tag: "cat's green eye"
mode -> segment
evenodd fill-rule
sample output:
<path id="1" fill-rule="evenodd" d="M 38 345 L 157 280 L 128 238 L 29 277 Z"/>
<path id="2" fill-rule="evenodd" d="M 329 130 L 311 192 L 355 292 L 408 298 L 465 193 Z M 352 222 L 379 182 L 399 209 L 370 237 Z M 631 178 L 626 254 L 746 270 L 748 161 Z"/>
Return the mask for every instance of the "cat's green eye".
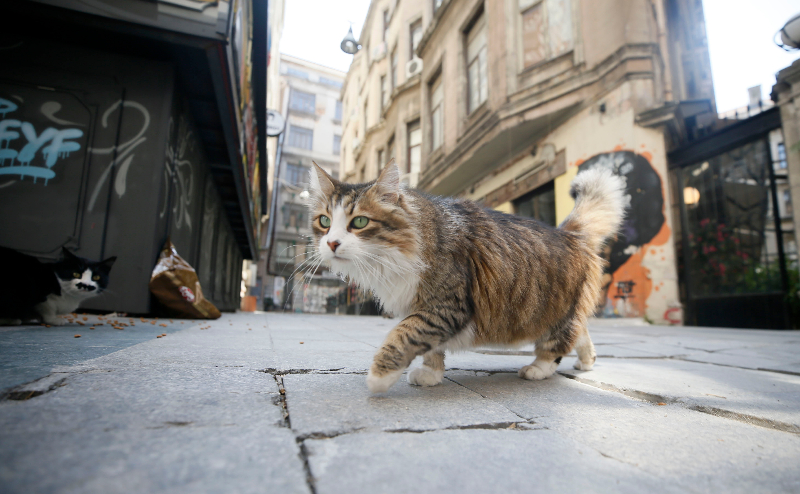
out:
<path id="1" fill-rule="evenodd" d="M 94 275 L 91 280 L 98 281 L 100 280 L 100 276 L 98 275 Z"/>
<path id="2" fill-rule="evenodd" d="M 319 217 L 319 220 L 320 224 L 323 228 L 327 228 L 330 227 L 331 222 L 330 218 L 324 215 L 323 215 Z"/>
<path id="3" fill-rule="evenodd" d="M 354 218 L 352 222 L 352 226 L 357 229 L 360 229 L 365 227 L 369 223 L 369 219 L 367 217 L 363 216 L 359 216 L 359 217 Z"/>
<path id="4" fill-rule="evenodd" d="M 82 277 L 82 275 L 80 273 L 74 272 L 73 275 L 74 278 L 78 279 Z"/>

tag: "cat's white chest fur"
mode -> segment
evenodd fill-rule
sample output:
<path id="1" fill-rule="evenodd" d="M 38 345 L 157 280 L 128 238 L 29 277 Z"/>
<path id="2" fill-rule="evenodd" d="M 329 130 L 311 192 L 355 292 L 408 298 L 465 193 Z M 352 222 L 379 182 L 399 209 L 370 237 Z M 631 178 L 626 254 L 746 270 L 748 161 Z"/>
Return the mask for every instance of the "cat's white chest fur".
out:
<path id="1" fill-rule="evenodd" d="M 67 294 L 58 295 L 54 294 L 47 295 L 46 301 L 37 305 L 37 309 L 40 313 L 44 311 L 53 313 L 54 314 L 65 314 L 70 313 L 76 310 L 82 301 L 89 297 L 85 296 L 82 296 Z"/>
<path id="2" fill-rule="evenodd" d="M 363 289 L 370 290 L 377 297 L 384 309 L 397 317 L 403 318 L 409 314 L 420 280 L 420 267 L 408 260 L 403 254 L 393 250 L 382 252 L 380 261 L 370 258 L 363 259 L 360 265 L 356 265 L 352 262 L 331 261 L 331 268 L 355 281 Z"/>
<path id="3" fill-rule="evenodd" d="M 86 270 L 78 280 L 58 280 L 61 287 L 61 294 L 49 294 L 44 302 L 40 303 L 35 306 L 35 310 L 41 315 L 43 321 L 48 324 L 55 325 L 64 325 L 64 320 L 59 315 L 70 313 L 76 310 L 83 301 L 97 294 L 96 290 L 86 292 L 77 290 L 74 285 L 79 282 L 88 285 L 96 287 L 97 285 L 91 279 L 92 274 L 90 270 Z"/>

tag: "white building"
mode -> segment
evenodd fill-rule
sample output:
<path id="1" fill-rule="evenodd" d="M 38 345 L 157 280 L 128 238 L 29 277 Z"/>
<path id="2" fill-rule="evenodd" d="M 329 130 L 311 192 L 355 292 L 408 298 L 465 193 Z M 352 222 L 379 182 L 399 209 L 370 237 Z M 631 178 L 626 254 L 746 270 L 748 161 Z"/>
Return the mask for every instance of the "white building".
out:
<path id="1" fill-rule="evenodd" d="M 334 177 L 338 177 L 342 129 L 342 107 L 340 95 L 345 73 L 320 65 L 286 55 L 280 55 L 281 114 L 286 117 L 286 126 L 281 138 L 275 165 L 279 167 L 273 188 L 278 195 L 273 221 L 272 244 L 266 261 L 272 284 L 271 298 L 276 306 L 299 312 L 326 312 L 326 298 L 336 294 L 342 283 L 321 266 L 309 284 L 303 281 L 305 255 L 311 233 L 304 197 L 313 160 Z M 268 279 L 265 297 L 270 297 Z"/>

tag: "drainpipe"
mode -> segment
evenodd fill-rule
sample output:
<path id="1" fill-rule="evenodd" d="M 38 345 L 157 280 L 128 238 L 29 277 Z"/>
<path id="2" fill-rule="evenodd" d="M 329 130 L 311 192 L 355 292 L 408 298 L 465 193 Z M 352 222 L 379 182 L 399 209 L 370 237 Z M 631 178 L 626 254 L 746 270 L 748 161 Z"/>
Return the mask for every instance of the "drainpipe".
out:
<path id="1" fill-rule="evenodd" d="M 274 237 L 277 205 L 280 192 L 280 166 L 282 154 L 282 149 L 285 133 L 285 127 L 278 139 L 274 169 L 273 189 L 272 202 L 270 209 L 266 242 L 267 255 L 266 264 L 266 273 L 272 276 L 280 276 L 280 274 L 276 273 L 271 270 L 271 258 L 273 251 Z"/>

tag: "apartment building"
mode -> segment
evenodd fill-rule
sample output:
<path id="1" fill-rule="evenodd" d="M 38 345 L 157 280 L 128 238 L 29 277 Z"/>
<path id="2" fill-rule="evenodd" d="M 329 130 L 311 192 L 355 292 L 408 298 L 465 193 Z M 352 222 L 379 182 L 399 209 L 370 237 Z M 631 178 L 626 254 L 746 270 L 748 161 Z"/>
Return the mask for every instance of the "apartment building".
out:
<path id="1" fill-rule="evenodd" d="M 355 55 L 342 92 L 344 113 L 340 174 L 345 181 L 371 181 L 392 156 L 399 163 L 405 182 L 435 194 L 471 198 L 499 211 L 535 217 L 554 226 L 564 219 L 574 204 L 568 193 L 569 184 L 578 172 L 598 165 L 626 177 L 632 206 L 623 231 L 605 254 L 609 261 L 602 307 L 606 315 L 636 317 L 666 323 L 670 309 L 680 305 L 672 207 L 676 196 L 669 183 L 667 152 L 692 137 L 709 132 L 717 121 L 701 2 L 690 0 L 373 0 L 359 40 L 363 48 Z"/>
<path id="2" fill-rule="evenodd" d="M 273 193 L 277 195 L 271 224 L 272 232 L 269 252 L 263 255 L 265 286 L 265 297 L 271 298 L 274 305 L 280 308 L 297 312 L 325 312 L 327 298 L 336 294 L 343 283 L 321 266 L 313 277 L 304 279 L 306 254 L 311 234 L 306 205 L 309 171 L 314 161 L 334 177 L 339 177 L 339 161 L 342 133 L 342 108 L 340 93 L 345 76 L 343 72 L 287 55 L 280 55 L 281 114 L 286 116 L 286 125 L 281 138 L 276 160 L 276 173 L 273 179 Z"/>

